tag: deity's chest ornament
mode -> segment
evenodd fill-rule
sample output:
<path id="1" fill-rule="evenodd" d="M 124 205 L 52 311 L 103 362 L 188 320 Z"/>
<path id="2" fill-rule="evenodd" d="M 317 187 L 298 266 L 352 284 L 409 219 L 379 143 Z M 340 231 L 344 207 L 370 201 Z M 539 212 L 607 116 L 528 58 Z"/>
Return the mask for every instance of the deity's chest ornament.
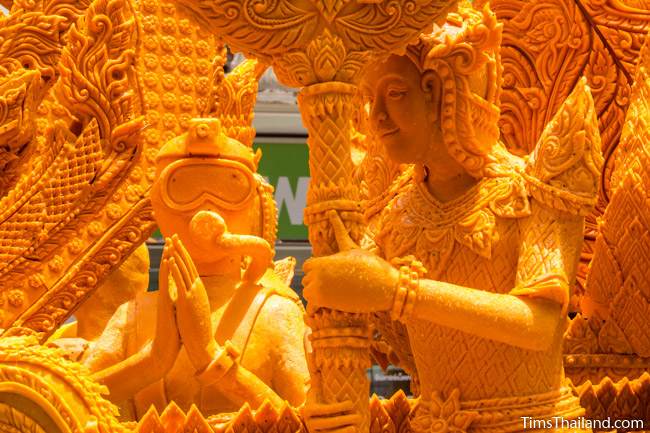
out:
<path id="1" fill-rule="evenodd" d="M 460 196 L 448 202 L 440 202 L 429 193 L 424 182 L 411 182 L 391 199 L 381 217 L 381 230 L 375 240 L 388 259 L 413 254 L 423 259 L 430 276 L 438 276 L 447 263 L 455 247 L 464 247 L 487 259 L 491 257 L 494 244 L 500 240 L 497 225 L 497 218 L 518 219 L 530 215 L 530 205 L 524 179 L 516 171 L 504 175 L 484 178 Z"/>

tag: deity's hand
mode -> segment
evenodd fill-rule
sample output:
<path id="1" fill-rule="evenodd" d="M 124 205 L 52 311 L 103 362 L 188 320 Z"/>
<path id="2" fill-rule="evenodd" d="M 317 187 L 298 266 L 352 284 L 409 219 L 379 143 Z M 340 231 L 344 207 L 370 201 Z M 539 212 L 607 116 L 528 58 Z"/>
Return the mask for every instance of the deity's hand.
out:
<path id="1" fill-rule="evenodd" d="M 171 258 L 169 260 L 169 265 L 177 287 L 178 295 L 176 313 L 181 339 L 190 360 L 197 371 L 203 371 L 213 359 L 219 349 L 214 337 L 211 320 L 211 311 L 207 293 L 192 259 L 178 236 L 174 235 L 171 239 L 166 240 L 170 247 Z"/>
<path id="2" fill-rule="evenodd" d="M 399 276 L 398 271 L 386 261 L 367 251 L 358 249 L 341 252 L 330 256 L 309 259 L 303 266 L 306 275 L 303 280 L 304 295 L 311 307 L 325 307 L 341 311 L 356 313 L 367 312 L 386 311 L 392 308 Z"/>
<path id="3" fill-rule="evenodd" d="M 174 302 L 169 290 L 169 264 L 170 254 L 169 247 L 164 247 L 163 256 L 159 271 L 159 288 L 157 300 L 157 318 L 155 335 L 151 346 L 153 358 L 157 360 L 162 372 L 166 373 L 172 368 L 180 350 L 181 343 L 177 325 Z"/>

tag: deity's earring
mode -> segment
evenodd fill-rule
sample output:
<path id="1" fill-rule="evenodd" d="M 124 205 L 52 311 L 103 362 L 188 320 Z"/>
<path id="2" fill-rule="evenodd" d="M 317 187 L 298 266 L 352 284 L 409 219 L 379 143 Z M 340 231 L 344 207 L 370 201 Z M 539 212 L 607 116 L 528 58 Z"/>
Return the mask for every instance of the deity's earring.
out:
<path id="1" fill-rule="evenodd" d="M 430 108 L 430 118 L 432 122 L 437 122 L 441 113 L 442 93 L 442 81 L 436 72 L 431 70 L 427 70 L 422 73 L 421 83 L 421 87 L 425 94 L 425 99 Z"/>

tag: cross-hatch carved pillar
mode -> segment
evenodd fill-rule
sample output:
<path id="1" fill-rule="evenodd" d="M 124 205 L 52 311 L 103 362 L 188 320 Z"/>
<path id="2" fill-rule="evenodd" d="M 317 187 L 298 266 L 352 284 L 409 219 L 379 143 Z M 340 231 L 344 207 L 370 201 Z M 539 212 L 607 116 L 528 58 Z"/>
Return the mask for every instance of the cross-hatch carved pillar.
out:
<path id="1" fill-rule="evenodd" d="M 305 220 L 309 228 L 309 238 L 315 256 L 335 253 L 338 249 L 327 215 L 328 210 L 336 210 L 353 237 L 358 242 L 362 231 L 359 189 L 352 180 L 351 139 L 350 122 L 353 95 L 356 89 L 353 85 L 337 82 L 310 85 L 303 89 L 299 96 L 300 109 L 309 134 L 311 184 L 308 192 Z M 320 375 L 321 390 L 314 390 L 317 400 L 323 403 L 331 403 L 349 400 L 354 401 L 356 410 L 362 417 L 361 432 L 369 431 L 369 409 L 368 405 L 369 387 L 366 370 L 370 365 L 368 320 L 365 315 L 346 314 L 329 310 L 321 309 L 308 315 L 308 325 L 313 329 L 312 340 L 315 370 L 309 373 Z"/>
<path id="2" fill-rule="evenodd" d="M 279 79 L 291 85 L 303 85 L 298 100 L 303 121 L 308 131 L 309 160 L 311 180 L 307 198 L 305 217 L 314 256 L 321 256 L 335 253 L 339 250 L 327 212 L 336 211 L 354 240 L 358 242 L 363 231 L 359 189 L 351 176 L 354 168 L 351 156 L 351 122 L 357 77 L 368 56 L 365 52 L 348 52 L 340 38 L 333 36 L 326 30 L 321 36 L 310 43 L 304 51 L 295 51 L 277 62 L 275 66 Z M 334 403 L 349 400 L 354 402 L 356 411 L 362 418 L 360 432 L 369 430 L 369 384 L 365 370 L 370 367 L 368 315 L 350 314 L 324 309 L 308 313 L 307 324 L 312 328 L 313 365 L 311 375 L 320 377 L 313 382 L 320 384 L 319 390 L 312 386 L 309 398 L 320 403 Z"/>

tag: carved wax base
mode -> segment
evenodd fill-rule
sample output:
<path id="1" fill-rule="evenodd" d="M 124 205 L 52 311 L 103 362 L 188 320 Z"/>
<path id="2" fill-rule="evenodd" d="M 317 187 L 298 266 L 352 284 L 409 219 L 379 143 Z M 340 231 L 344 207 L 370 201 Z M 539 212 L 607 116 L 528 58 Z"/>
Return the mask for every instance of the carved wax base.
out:
<path id="1" fill-rule="evenodd" d="M 285 407 L 278 411 L 267 405 L 262 406 L 258 411 L 252 411 L 247 405 L 236 413 L 213 416 L 206 419 L 194 408 L 186 414 L 175 405 L 171 403 L 160 415 L 152 408 L 139 423 L 123 424 L 130 431 L 141 433 L 168 432 L 184 432 L 189 431 L 201 433 L 237 433 L 241 432 L 256 433 L 307 433 L 300 416 L 299 410 Z M 418 400 L 407 398 L 403 392 L 399 391 L 388 400 L 380 400 L 376 395 L 369 400 L 370 418 L 370 424 L 369 433 L 408 433 L 415 432 L 416 428 L 413 422 L 415 412 L 419 405 Z M 465 430 L 454 429 L 451 425 L 449 431 L 460 432 L 478 432 L 497 431 L 470 427 Z M 552 431 L 590 432 L 589 429 L 556 429 Z M 540 432 L 545 430 L 525 429 L 526 432 Z M 511 428 L 498 431 L 515 431 Z M 431 432 L 443 432 L 432 428 Z"/>
<path id="2" fill-rule="evenodd" d="M 586 418 L 600 420 L 604 419 L 637 420 L 643 420 L 644 426 L 650 425 L 650 375 L 646 372 L 641 376 L 632 380 L 624 378 L 616 382 L 607 377 L 595 385 L 588 381 L 577 387 L 581 405 L 586 409 Z"/>
<path id="3" fill-rule="evenodd" d="M 626 378 L 631 380 L 640 377 L 646 372 L 650 371 L 650 358 L 644 358 L 633 355 L 601 354 L 565 354 L 564 359 L 565 376 L 569 377 L 575 386 L 579 386 L 588 381 L 592 383 L 600 383 L 603 379 L 608 378 L 614 381 L 618 381 Z"/>
<path id="4" fill-rule="evenodd" d="M 127 431 L 142 433 L 172 432 L 223 433 L 256 432 L 263 433 L 307 433 L 298 410 L 287 406 L 278 411 L 268 404 L 255 411 L 251 410 L 249 406 L 244 406 L 238 413 L 222 414 L 206 418 L 194 407 L 186 414 L 172 402 L 160 415 L 153 407 L 138 423 L 133 422 L 123 424 Z M 374 395 L 369 401 L 370 415 L 370 433 L 406 433 L 411 431 L 410 422 L 410 415 L 415 405 L 414 401 L 407 398 L 403 392 L 399 391 L 389 400 L 381 400 Z"/>

